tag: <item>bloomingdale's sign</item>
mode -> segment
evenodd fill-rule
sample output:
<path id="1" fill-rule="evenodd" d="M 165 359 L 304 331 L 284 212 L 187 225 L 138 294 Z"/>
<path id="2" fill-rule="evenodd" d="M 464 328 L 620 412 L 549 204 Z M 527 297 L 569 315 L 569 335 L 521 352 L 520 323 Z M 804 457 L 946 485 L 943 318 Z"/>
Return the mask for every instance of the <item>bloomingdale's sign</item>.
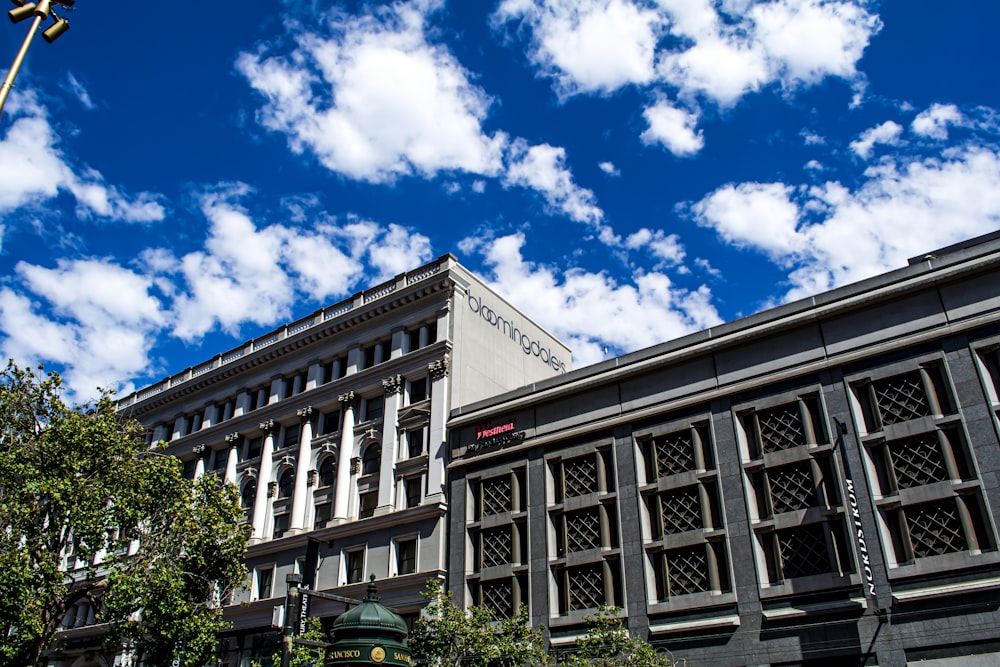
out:
<path id="1" fill-rule="evenodd" d="M 483 320 L 516 343 L 520 346 L 525 355 L 529 355 L 537 357 L 544 363 L 553 369 L 563 373 L 567 371 L 565 363 L 552 353 L 550 349 L 542 346 L 540 342 L 529 337 L 510 321 L 482 302 L 480 298 L 473 296 L 470 291 L 467 299 L 470 310 L 479 315 Z"/>

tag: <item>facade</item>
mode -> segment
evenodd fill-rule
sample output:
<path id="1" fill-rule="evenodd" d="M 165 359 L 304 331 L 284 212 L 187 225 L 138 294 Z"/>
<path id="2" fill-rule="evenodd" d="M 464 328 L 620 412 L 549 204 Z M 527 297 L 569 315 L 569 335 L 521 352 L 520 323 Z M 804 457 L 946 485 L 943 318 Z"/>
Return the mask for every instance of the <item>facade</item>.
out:
<path id="1" fill-rule="evenodd" d="M 997 549 L 1000 486 L 1000 240 L 996 235 L 915 260 L 907 268 L 452 410 L 450 424 L 448 582 L 457 599 L 508 614 L 524 603 L 534 624 L 545 627 L 554 649 L 568 649 L 584 630 L 584 619 L 602 604 L 619 606 L 631 631 L 693 665 L 983 665 L 1000 663 L 1000 553 Z"/>
<path id="2" fill-rule="evenodd" d="M 382 603 L 404 616 L 415 616 L 425 601 L 420 594 L 429 578 L 445 576 L 447 419 L 451 406 L 473 401 L 567 371 L 570 352 L 447 256 L 280 329 L 120 400 L 119 411 L 146 424 L 150 442 L 162 441 L 162 452 L 181 458 L 190 477 L 212 474 L 238 485 L 252 534 L 247 560 L 252 579 L 225 602 L 225 615 L 235 628 L 224 640 L 222 665 L 243 667 L 277 650 L 277 635 L 271 628 L 275 608 L 284 603 L 286 574 L 299 573 L 309 588 L 361 600 L 371 574 L 378 579 Z M 87 657 L 102 632 L 89 609 L 69 617 L 63 636 L 71 645 L 62 664 L 101 664 L 99 657 Z M 330 618 L 344 612 L 344 604 L 313 598 L 311 614 Z"/>

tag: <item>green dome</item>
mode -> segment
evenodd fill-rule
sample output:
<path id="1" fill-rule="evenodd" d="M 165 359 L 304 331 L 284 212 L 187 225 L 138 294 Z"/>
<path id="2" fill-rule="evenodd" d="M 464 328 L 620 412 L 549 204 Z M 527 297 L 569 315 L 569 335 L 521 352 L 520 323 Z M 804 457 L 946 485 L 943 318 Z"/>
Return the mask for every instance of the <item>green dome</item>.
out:
<path id="1" fill-rule="evenodd" d="M 361 636 L 376 637 L 390 637 L 398 641 L 404 641 L 408 633 L 407 626 L 403 618 L 380 604 L 375 584 L 375 576 L 372 574 L 365 599 L 356 607 L 339 616 L 334 622 L 332 628 L 332 634 L 335 641 L 351 637 Z"/>

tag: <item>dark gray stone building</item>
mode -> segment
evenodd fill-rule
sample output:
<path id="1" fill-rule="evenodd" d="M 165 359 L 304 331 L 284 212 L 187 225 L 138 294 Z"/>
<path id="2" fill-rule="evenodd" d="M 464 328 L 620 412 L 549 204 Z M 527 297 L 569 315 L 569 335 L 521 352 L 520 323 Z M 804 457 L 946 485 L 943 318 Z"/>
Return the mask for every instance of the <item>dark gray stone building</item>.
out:
<path id="1" fill-rule="evenodd" d="M 945 665 L 1000 664 L 1000 565 L 996 521 L 1000 511 L 1000 240 L 994 236 L 940 251 L 897 271 L 458 408 L 450 416 L 448 579 L 457 599 L 509 613 L 524 602 L 535 625 L 544 625 L 554 648 L 569 648 L 584 629 L 584 618 L 602 604 L 619 606 L 630 630 L 694 665 Z"/>

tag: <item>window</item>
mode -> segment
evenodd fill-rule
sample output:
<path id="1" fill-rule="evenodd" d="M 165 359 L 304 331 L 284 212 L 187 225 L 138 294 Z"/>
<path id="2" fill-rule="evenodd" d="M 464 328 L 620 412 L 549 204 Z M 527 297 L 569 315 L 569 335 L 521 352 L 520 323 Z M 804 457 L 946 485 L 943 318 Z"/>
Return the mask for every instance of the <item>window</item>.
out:
<path id="1" fill-rule="evenodd" d="M 323 458 L 318 469 L 318 477 L 319 487 L 328 487 L 333 485 L 335 481 L 335 471 L 336 461 L 335 457 L 331 455 Z"/>
<path id="2" fill-rule="evenodd" d="M 300 427 L 297 425 L 284 427 L 284 432 L 283 436 L 282 448 L 286 448 L 293 447 L 299 443 Z"/>
<path id="3" fill-rule="evenodd" d="M 289 528 L 289 515 L 287 514 L 279 514 L 274 517 L 273 539 L 278 539 L 282 537 Z"/>
<path id="4" fill-rule="evenodd" d="M 404 575 L 416 572 L 416 552 L 417 542 L 415 538 L 410 539 L 396 540 L 396 571 L 397 575 Z"/>
<path id="5" fill-rule="evenodd" d="M 340 426 L 340 416 L 341 412 L 338 408 L 329 412 L 323 414 L 322 419 L 322 423 L 318 435 L 328 435 L 336 432 Z"/>
<path id="6" fill-rule="evenodd" d="M 410 383 L 409 401 L 411 404 L 425 400 L 427 397 L 427 378 L 421 378 L 419 379 L 411 380 Z"/>
<path id="7" fill-rule="evenodd" d="M 190 459 L 192 460 L 185 461 L 183 467 L 183 476 L 188 479 L 194 479 L 196 469 L 197 465 L 197 459 Z"/>
<path id="8" fill-rule="evenodd" d="M 365 449 L 363 453 L 361 474 L 366 475 L 375 474 L 379 472 L 381 460 L 381 448 L 379 444 L 375 443 L 371 443 Z"/>
<path id="9" fill-rule="evenodd" d="M 257 578 L 257 599 L 269 599 L 272 595 L 274 568 L 273 567 L 258 568 L 256 572 Z"/>
<path id="10" fill-rule="evenodd" d="M 247 460 L 258 458 L 261 455 L 263 438 L 261 437 L 248 438 L 247 453 Z"/>
<path id="11" fill-rule="evenodd" d="M 405 436 L 406 440 L 406 451 L 409 458 L 417 457 L 423 454 L 424 442 L 424 430 L 422 428 L 411 430 L 406 432 Z"/>
<path id="12" fill-rule="evenodd" d="M 278 499 L 284 499 L 292 497 L 294 482 L 294 470 L 291 468 L 287 468 L 280 475 L 278 483 Z"/>
<path id="13" fill-rule="evenodd" d="M 421 476 L 405 478 L 403 482 L 404 487 L 406 507 L 409 508 L 418 506 L 422 498 L 422 482 L 423 480 Z"/>
<path id="14" fill-rule="evenodd" d="M 363 582 L 364 576 L 364 566 L 365 550 L 362 548 L 353 550 L 347 552 L 346 557 L 346 583 L 351 584 Z"/>
<path id="15" fill-rule="evenodd" d="M 315 509 L 314 528 L 318 529 L 326 527 L 330 522 L 332 518 L 332 503 L 327 502 L 317 504 Z"/>
<path id="16" fill-rule="evenodd" d="M 383 417 L 384 409 L 384 396 L 377 396 L 365 400 L 365 405 L 363 421 L 367 421 L 380 419 Z"/>
<path id="17" fill-rule="evenodd" d="M 373 516 L 378 502 L 378 490 L 361 493 L 359 496 L 359 518 L 367 518 Z"/>
<path id="18" fill-rule="evenodd" d="M 241 498 L 241 506 L 245 513 L 246 521 L 252 521 L 257 486 L 255 480 L 249 480 L 243 487 Z"/>
<path id="19" fill-rule="evenodd" d="M 213 469 L 217 471 L 226 470 L 228 459 L 228 452 L 225 448 L 214 452 L 214 458 Z"/>

